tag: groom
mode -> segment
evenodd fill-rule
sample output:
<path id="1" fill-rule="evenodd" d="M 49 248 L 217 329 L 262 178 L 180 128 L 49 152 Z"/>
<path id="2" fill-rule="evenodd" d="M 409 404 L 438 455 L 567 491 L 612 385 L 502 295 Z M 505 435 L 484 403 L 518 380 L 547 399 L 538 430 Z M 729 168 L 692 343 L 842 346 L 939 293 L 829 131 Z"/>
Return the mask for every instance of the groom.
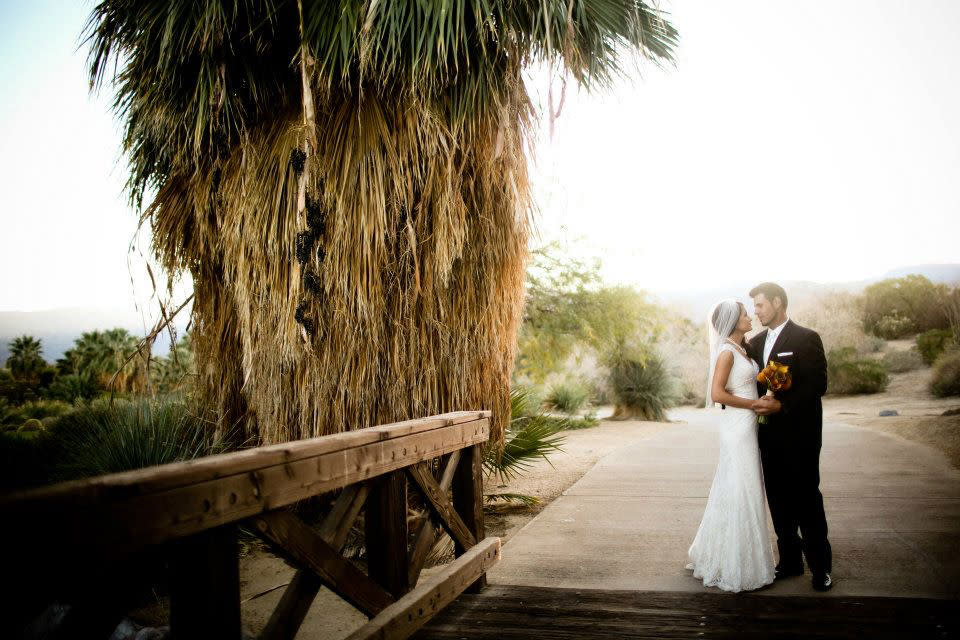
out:
<path id="1" fill-rule="evenodd" d="M 827 592 L 832 586 L 831 548 L 827 538 L 827 526 L 819 484 L 819 458 L 822 440 L 822 397 L 827 387 L 827 365 L 821 338 L 815 331 L 799 326 L 787 318 L 787 295 L 783 288 L 774 283 L 763 283 L 750 290 L 758 319 L 766 329 L 748 342 L 748 353 L 762 368 L 772 360 L 789 366 L 792 376 L 791 389 L 766 398 L 766 386 L 758 382 L 759 400 L 753 405 L 757 414 L 769 416 L 767 423 L 759 425 L 758 437 L 766 494 L 777 538 L 779 562 L 776 568 L 776 579 L 802 575 L 804 555 L 811 572 L 813 589 Z"/>

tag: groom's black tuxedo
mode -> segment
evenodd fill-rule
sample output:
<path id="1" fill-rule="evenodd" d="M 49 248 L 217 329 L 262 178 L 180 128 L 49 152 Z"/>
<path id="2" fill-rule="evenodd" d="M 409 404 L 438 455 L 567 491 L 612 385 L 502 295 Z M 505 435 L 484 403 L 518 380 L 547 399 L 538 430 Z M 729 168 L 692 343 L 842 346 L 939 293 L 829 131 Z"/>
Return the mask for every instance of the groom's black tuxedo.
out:
<path id="1" fill-rule="evenodd" d="M 822 496 L 819 489 L 819 458 L 822 441 L 822 397 L 827 389 L 827 365 L 821 338 L 816 332 L 787 321 L 770 351 L 769 359 L 789 366 L 792 374 L 792 389 L 775 394 L 781 405 L 781 411 L 770 416 L 767 423 L 758 425 L 758 437 L 767 497 L 778 541 L 780 565 L 787 573 L 802 568 L 802 552 L 813 574 L 831 572 L 831 549 L 827 537 L 827 529 Z M 748 342 L 748 353 L 763 368 L 766 364 L 763 360 L 767 329 Z M 758 383 L 758 391 L 761 396 L 767 392 L 765 385 Z"/>

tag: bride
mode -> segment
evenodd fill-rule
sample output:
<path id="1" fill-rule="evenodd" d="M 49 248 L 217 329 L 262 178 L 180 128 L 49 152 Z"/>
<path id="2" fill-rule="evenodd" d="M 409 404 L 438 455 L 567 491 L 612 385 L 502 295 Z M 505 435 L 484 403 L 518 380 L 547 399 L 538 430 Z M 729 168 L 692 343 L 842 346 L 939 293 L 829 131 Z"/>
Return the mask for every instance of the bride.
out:
<path id="1" fill-rule="evenodd" d="M 707 391 L 707 408 L 721 402 L 726 407 L 716 424 L 720 434 L 719 460 L 701 523 L 688 553 L 694 578 L 703 579 L 703 584 L 734 592 L 756 589 L 774 581 L 774 557 L 768 530 L 766 505 L 757 435 L 757 417 L 752 408 L 758 397 L 756 382 L 758 367 L 743 348 L 744 335 L 751 329 L 751 321 L 743 305 L 735 300 L 724 300 L 716 305 L 709 318 L 711 345 L 711 365 Z"/>

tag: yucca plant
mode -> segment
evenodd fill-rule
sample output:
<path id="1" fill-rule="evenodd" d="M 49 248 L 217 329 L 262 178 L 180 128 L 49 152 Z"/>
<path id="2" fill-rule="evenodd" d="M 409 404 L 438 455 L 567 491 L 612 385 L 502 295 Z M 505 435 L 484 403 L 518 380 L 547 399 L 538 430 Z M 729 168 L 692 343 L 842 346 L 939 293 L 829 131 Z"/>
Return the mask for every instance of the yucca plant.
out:
<path id="1" fill-rule="evenodd" d="M 576 414 L 587 402 L 589 395 L 589 391 L 584 385 L 574 382 L 566 382 L 553 385 L 549 390 L 545 400 L 546 405 L 549 409 L 571 415 Z"/>
<path id="2" fill-rule="evenodd" d="M 634 357 L 622 356 L 614 359 L 609 366 L 610 383 L 616 402 L 614 412 L 610 419 L 617 420 L 635 419 L 654 421 L 666 421 L 666 411 L 673 403 L 672 381 L 669 373 L 659 355 L 652 352 Z"/>
<path id="3" fill-rule="evenodd" d="M 54 479 L 61 480 L 119 472 L 191 459 L 225 451 L 225 443 L 210 436 L 202 426 L 200 418 L 184 403 L 177 401 L 101 401 L 89 403 L 62 417 L 53 428 L 51 435 L 56 441 Z"/>
<path id="4" fill-rule="evenodd" d="M 113 82 L 116 111 L 126 124 L 124 147 L 129 164 L 128 192 L 151 229 L 157 255 L 169 273 L 189 272 L 194 284 L 193 331 L 200 399 L 216 413 L 221 428 L 240 422 L 265 442 L 313 436 L 456 409 L 491 408 L 493 443 L 500 443 L 509 419 L 508 386 L 522 304 L 530 201 L 525 152 L 534 113 L 520 72 L 526 66 L 545 62 L 587 88 L 608 86 L 638 54 L 657 63 L 670 61 L 677 33 L 652 6 L 640 0 L 448 0 L 443 2 L 350 0 L 324 2 L 193 0 L 103 0 L 94 8 L 87 28 L 91 85 Z"/>

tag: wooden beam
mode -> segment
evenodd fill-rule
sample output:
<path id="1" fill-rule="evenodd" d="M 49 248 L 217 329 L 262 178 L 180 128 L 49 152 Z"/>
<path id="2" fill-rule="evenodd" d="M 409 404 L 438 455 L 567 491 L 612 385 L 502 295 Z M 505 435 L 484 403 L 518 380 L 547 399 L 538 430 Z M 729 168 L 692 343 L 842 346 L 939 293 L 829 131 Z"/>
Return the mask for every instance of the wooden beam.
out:
<path id="1" fill-rule="evenodd" d="M 179 472 L 196 481 L 199 477 L 190 462 L 92 479 L 86 484 L 69 483 L 0 501 L 6 520 L 15 525 L 0 528 L 0 545 L 19 549 L 23 562 L 12 562 L 8 569 L 10 579 L 16 581 L 18 574 L 41 570 L 38 561 L 62 573 L 73 569 L 79 572 L 93 568 L 104 559 L 114 558 L 145 546 L 185 536 L 279 508 L 300 500 L 374 477 L 487 440 L 490 420 L 471 414 L 329 436 L 338 443 L 334 448 L 312 440 L 285 445 L 288 455 L 280 456 L 277 450 L 265 458 L 243 452 L 217 457 L 223 464 L 200 475 L 211 478 L 185 485 L 172 479 Z M 272 465 L 236 473 L 270 459 Z M 72 533 L 68 540 L 58 534 L 66 529 Z M 235 463 L 229 456 L 241 456 L 243 464 Z M 313 455 L 302 457 L 303 448 Z"/>
<path id="2" fill-rule="evenodd" d="M 214 455 L 193 460 L 61 483 L 0 496 L 0 510 L 26 499 L 50 499 L 60 496 L 73 500 L 91 498 L 126 497 L 195 484 L 235 474 L 240 474 L 373 443 L 380 442 L 450 426 L 490 418 L 490 411 L 459 411 L 383 425 L 361 428 L 343 433 L 254 448 L 241 451 Z"/>
<path id="3" fill-rule="evenodd" d="M 402 471 L 397 471 L 371 481 L 371 488 L 366 504 L 364 520 L 365 524 L 365 545 L 369 576 L 398 598 L 409 591 L 407 538 L 408 534 L 407 515 L 407 494 L 406 479 Z"/>
<path id="4" fill-rule="evenodd" d="M 432 577 L 385 609 L 365 625 L 349 636 L 347 640 L 401 640 L 407 638 L 472 584 L 500 559 L 500 538 L 491 537 L 484 539 Z"/>
<path id="5" fill-rule="evenodd" d="M 225 525 L 173 543 L 170 548 L 170 629 L 173 637 L 190 639 L 217 638 L 236 640 L 241 633 L 238 545 L 236 525 Z"/>
<path id="6" fill-rule="evenodd" d="M 428 555 L 436 542 L 435 527 L 433 519 L 428 513 L 423 520 L 419 530 L 416 535 L 410 556 L 409 577 L 409 584 L 412 586 L 416 585 L 421 571 Z M 448 456 L 440 482 L 440 488 L 446 494 L 452 485 L 454 472 L 460 459 L 460 449 L 453 452 Z"/>
<path id="7" fill-rule="evenodd" d="M 453 483 L 453 502 L 454 506 L 466 525 L 470 530 L 477 541 L 485 538 L 485 531 L 483 511 L 483 475 L 482 462 L 483 452 L 481 443 L 461 451 L 461 461 L 456 470 Z M 483 574 L 467 591 L 474 593 L 479 592 L 486 584 L 486 578 Z M 458 557 L 467 551 L 467 547 L 454 539 L 455 545 L 455 553 Z"/>
<path id="8" fill-rule="evenodd" d="M 322 580 L 310 570 L 298 569 L 260 635 L 258 640 L 293 640 L 307 614 L 314 599 L 322 586 Z M 369 491 L 366 484 L 354 484 L 344 489 L 338 497 L 331 512 L 326 516 L 318 531 L 320 538 L 338 552 L 342 551 L 347 536 Z"/>
<path id="9" fill-rule="evenodd" d="M 318 533 L 287 510 L 279 510 L 253 518 L 253 523 L 259 533 L 297 564 L 313 571 L 329 588 L 368 616 L 374 616 L 394 601 L 394 597 L 343 557 L 320 537 Z"/>
<path id="10" fill-rule="evenodd" d="M 429 506 L 439 519 L 443 527 L 458 544 L 465 549 L 472 547 L 477 542 L 472 533 L 457 513 L 447 495 L 434 479 L 431 473 L 419 465 L 407 467 L 407 472 L 420 489 L 422 493 L 428 500 Z"/>

